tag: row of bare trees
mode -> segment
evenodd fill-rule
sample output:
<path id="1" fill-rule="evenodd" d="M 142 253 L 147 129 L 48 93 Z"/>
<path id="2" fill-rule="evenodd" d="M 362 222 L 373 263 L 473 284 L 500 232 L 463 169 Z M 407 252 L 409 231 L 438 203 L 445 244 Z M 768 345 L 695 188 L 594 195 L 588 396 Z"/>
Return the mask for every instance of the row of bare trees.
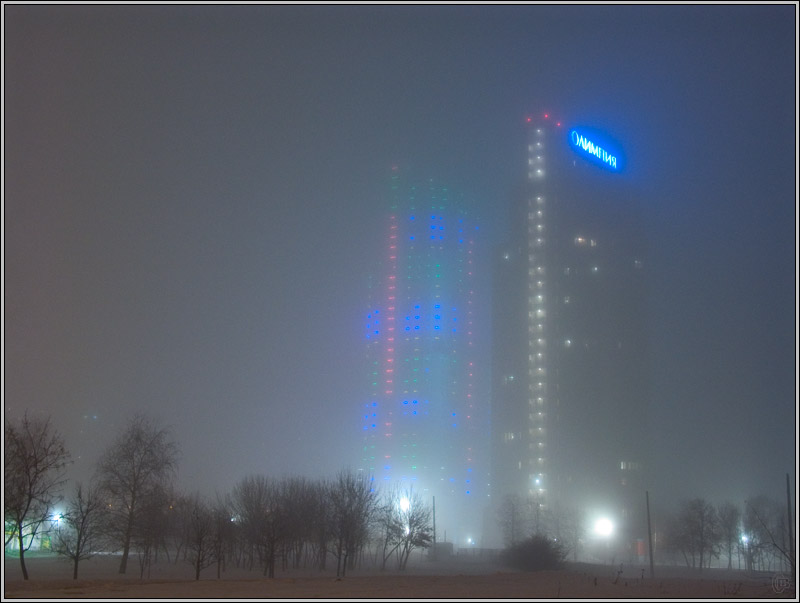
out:
<path id="1" fill-rule="evenodd" d="M 772 571 L 786 569 L 794 574 L 795 556 L 789 516 L 785 507 L 765 496 L 758 496 L 746 500 L 742 508 L 728 501 L 716 506 L 701 497 L 683 501 L 676 512 L 667 515 L 661 547 L 663 554 L 673 559 L 681 559 L 687 567 L 701 569 L 711 566 L 714 560 L 721 561 L 730 569 L 735 566 L 742 569 L 761 571 Z"/>
<path id="2" fill-rule="evenodd" d="M 16 539 L 20 555 L 21 567 L 24 579 L 29 579 L 24 559 L 24 554 L 41 530 L 51 519 L 50 515 L 55 504 L 60 501 L 60 491 L 66 481 L 65 473 L 70 457 L 62 438 L 53 428 L 49 419 L 31 418 L 26 413 L 18 423 L 7 423 L 4 428 L 4 496 L 5 547 Z"/>
<path id="3" fill-rule="evenodd" d="M 431 510 L 415 492 L 397 486 L 380 497 L 367 475 L 342 470 L 333 480 L 313 480 L 297 477 L 274 479 L 259 475 L 246 476 L 227 494 L 210 501 L 198 494 L 178 494 L 174 487 L 179 451 L 169 429 L 159 427 L 146 416 L 134 416 L 98 460 L 94 477 L 89 485 L 77 483 L 58 519 L 52 513 L 61 500 L 69 454 L 60 435 L 47 420 L 30 418 L 27 414 L 17 423 L 5 424 L 5 495 L 6 545 L 16 538 L 23 578 L 29 579 L 24 555 L 39 534 L 48 533 L 53 550 L 73 562 L 73 578 L 77 578 L 79 563 L 100 551 L 121 552 L 119 573 L 126 574 L 131 554 L 138 558 L 140 577 L 148 576 L 152 562 L 191 562 L 197 580 L 202 570 L 215 564 L 218 578 L 228 565 L 250 569 L 259 568 L 265 576 L 274 577 L 277 568 L 314 567 L 324 571 L 330 561 L 335 561 L 337 577 L 359 564 L 370 547 L 383 568 L 394 555 L 399 569 L 404 569 L 413 550 L 431 545 Z"/>
<path id="4" fill-rule="evenodd" d="M 795 574 L 795 546 L 792 529 L 791 502 L 783 505 L 763 495 L 747 499 L 741 507 L 727 501 L 715 506 L 702 497 L 681 501 L 676 510 L 659 513 L 654 532 L 654 556 L 657 562 L 668 564 L 684 564 L 688 567 L 700 570 L 713 566 L 760 571 L 787 571 Z M 564 553 L 575 562 L 586 551 L 592 528 L 584 515 L 575 507 L 563 504 L 544 507 L 536 498 L 511 495 L 504 498 L 497 511 L 497 520 L 503 534 L 505 546 L 510 548 L 534 535 L 545 535 L 558 542 Z"/>
<path id="5" fill-rule="evenodd" d="M 57 517 L 52 516 L 56 506 L 62 501 L 67 467 L 72 459 L 60 433 L 53 426 L 50 419 L 25 414 L 17 421 L 7 421 L 4 427 L 4 517 L 6 528 L 5 546 L 16 540 L 23 578 L 29 579 L 24 554 L 43 536 L 49 536 L 53 550 L 73 561 L 73 577 L 77 578 L 79 561 L 89 558 L 103 546 L 122 551 L 119 573 L 126 573 L 129 555 L 134 543 L 139 551 L 146 551 L 154 531 L 151 523 L 160 505 L 167 500 L 177 465 L 178 448 L 168 429 L 156 427 L 147 417 L 139 415 L 133 418 L 99 459 L 91 485 L 76 484 L 74 493 L 66 502 L 66 510 Z"/>

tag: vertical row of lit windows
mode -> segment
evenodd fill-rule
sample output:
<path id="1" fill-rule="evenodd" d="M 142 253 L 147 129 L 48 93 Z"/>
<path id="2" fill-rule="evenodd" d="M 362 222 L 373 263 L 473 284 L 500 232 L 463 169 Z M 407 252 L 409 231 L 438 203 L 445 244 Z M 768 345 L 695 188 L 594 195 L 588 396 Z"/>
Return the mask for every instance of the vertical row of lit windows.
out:
<path id="1" fill-rule="evenodd" d="M 474 377 L 473 348 L 473 300 L 474 292 L 472 288 L 473 262 L 472 253 L 473 240 L 470 236 L 467 254 L 467 271 L 468 281 L 465 288 L 467 292 L 467 348 L 469 355 L 467 359 L 466 399 L 467 407 L 466 420 L 467 420 L 465 460 L 467 476 L 465 480 L 464 492 L 468 495 L 472 494 L 473 489 L 471 477 L 474 462 L 473 453 L 472 438 L 476 436 L 473 418 L 476 411 L 473 398 Z"/>
<path id="2" fill-rule="evenodd" d="M 385 353 L 384 381 L 386 396 L 390 397 L 394 392 L 395 366 L 395 339 L 394 334 L 396 313 L 397 281 L 397 239 L 398 235 L 396 215 L 391 215 L 390 222 L 388 265 L 386 311 L 386 333 L 384 349 Z M 384 424 L 384 435 L 388 438 L 392 437 L 393 408 L 388 404 L 384 411 L 385 415 Z"/>
<path id="3" fill-rule="evenodd" d="M 545 494 L 546 454 L 546 404 L 548 388 L 547 383 L 547 330 L 546 326 L 547 282 L 544 256 L 547 238 L 546 227 L 546 199 L 540 188 L 536 186 L 528 201 L 527 227 L 528 243 L 528 374 L 529 392 L 528 433 L 528 490 L 540 497 Z M 538 127 L 533 133 L 533 138 L 529 148 L 529 179 L 534 186 L 545 178 L 545 157 L 544 130 Z"/>
<path id="4" fill-rule="evenodd" d="M 545 158 L 544 151 L 545 149 L 543 141 L 544 131 L 540 128 L 535 129 L 535 141 L 529 145 L 528 170 L 529 179 L 536 180 L 545 177 Z"/>

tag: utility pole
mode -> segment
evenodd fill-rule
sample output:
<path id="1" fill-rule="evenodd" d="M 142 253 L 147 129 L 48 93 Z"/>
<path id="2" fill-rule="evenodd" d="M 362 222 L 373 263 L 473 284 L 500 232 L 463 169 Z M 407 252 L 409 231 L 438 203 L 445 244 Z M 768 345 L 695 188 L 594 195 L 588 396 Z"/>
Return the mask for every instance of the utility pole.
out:
<path id="1" fill-rule="evenodd" d="M 792 509 L 790 489 L 790 478 L 789 473 L 786 473 L 787 510 L 788 522 L 789 545 L 790 561 L 792 577 L 793 581 L 796 573 L 796 563 L 794 537 L 792 525 Z"/>
<path id="2" fill-rule="evenodd" d="M 650 576 L 652 580 L 654 577 L 654 566 L 653 553 L 652 536 L 651 521 L 650 512 L 649 495 L 649 491 L 646 491 L 646 506 L 647 512 L 648 534 L 649 557 L 650 569 Z"/>
<path id="3" fill-rule="evenodd" d="M 511 546 L 515 546 L 515 506 L 513 500 L 510 502 L 511 508 L 511 535 L 510 533 Z"/>
<path id="4" fill-rule="evenodd" d="M 432 509 L 433 517 L 433 558 L 435 561 L 437 556 L 436 537 L 436 515 L 435 500 L 435 496 L 433 496 L 433 505 Z"/>

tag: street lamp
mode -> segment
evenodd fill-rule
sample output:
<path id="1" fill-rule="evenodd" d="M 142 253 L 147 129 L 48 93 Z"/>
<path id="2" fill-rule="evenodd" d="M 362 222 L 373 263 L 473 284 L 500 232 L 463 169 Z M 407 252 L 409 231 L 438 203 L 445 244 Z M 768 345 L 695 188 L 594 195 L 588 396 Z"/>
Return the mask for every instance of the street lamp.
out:
<path id="1" fill-rule="evenodd" d="M 614 530 L 614 526 L 610 519 L 603 517 L 597 519 L 594 525 L 594 531 L 596 535 L 602 538 L 609 538 L 612 534 Z"/>

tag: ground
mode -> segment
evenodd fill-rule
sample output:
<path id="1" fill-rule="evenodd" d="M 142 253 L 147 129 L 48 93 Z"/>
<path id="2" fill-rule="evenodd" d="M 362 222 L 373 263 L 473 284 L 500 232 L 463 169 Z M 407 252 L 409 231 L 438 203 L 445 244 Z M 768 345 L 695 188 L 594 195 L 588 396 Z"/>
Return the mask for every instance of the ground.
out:
<path id="1" fill-rule="evenodd" d="M 700 574 L 677 568 L 656 567 L 655 579 L 649 578 L 649 568 L 636 566 L 608 566 L 570 564 L 563 570 L 528 573 L 505 570 L 491 559 L 455 557 L 435 563 L 419 556 L 405 573 L 360 569 L 341 579 L 335 579 L 334 572 L 300 571 L 277 573 L 275 579 L 264 578 L 260 572 L 231 568 L 217 581 L 215 568 L 204 569 L 200 581 L 193 581 L 193 569 L 186 563 L 171 564 L 161 560 L 140 580 L 138 559 L 131 557 L 126 575 L 117 574 L 119 558 L 115 556 L 99 556 L 80 564 L 79 580 L 72 580 L 71 566 L 63 560 L 47 557 L 26 558 L 30 580 L 23 581 L 18 558 L 5 558 L 3 600 L 26 598 L 43 599 L 79 598 L 134 599 L 362 599 L 537 599 L 541 598 L 598 599 L 651 599 L 796 598 L 795 591 L 771 573 L 755 574 L 741 571 L 707 570 Z"/>

